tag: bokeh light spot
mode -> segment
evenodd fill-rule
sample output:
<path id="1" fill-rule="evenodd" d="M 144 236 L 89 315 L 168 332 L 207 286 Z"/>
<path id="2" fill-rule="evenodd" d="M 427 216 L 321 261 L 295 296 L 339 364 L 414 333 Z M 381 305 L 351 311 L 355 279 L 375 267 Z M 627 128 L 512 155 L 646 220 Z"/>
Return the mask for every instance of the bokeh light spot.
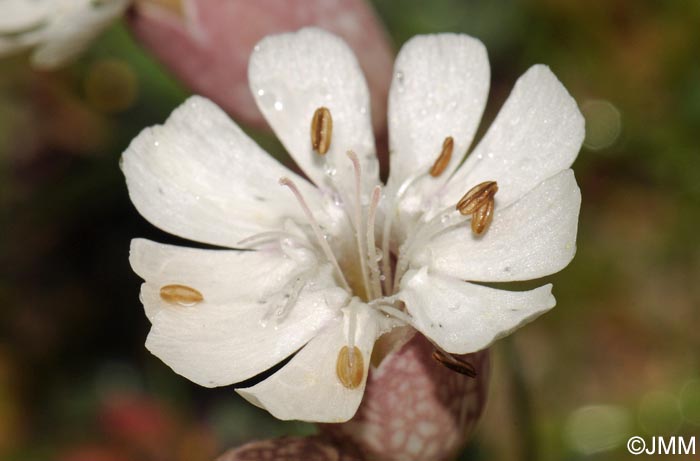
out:
<path id="1" fill-rule="evenodd" d="M 626 440 L 630 433 L 630 414 L 622 407 L 610 405 L 590 405 L 576 409 L 568 418 L 565 433 L 570 446 L 576 451 L 584 455 L 588 455 L 613 449 L 621 445 Z"/>
<path id="2" fill-rule="evenodd" d="M 700 380 L 692 380 L 685 383 L 680 395 L 680 400 L 683 418 L 692 424 L 700 426 Z"/>
<path id="3" fill-rule="evenodd" d="M 613 145 L 619 136 L 621 131 L 621 113 L 612 103 L 606 100 L 586 100 L 581 106 L 581 110 L 585 118 L 586 124 L 586 132 L 584 142 L 584 146 L 592 150 L 601 150 Z"/>
<path id="4" fill-rule="evenodd" d="M 655 436 L 665 436 L 673 434 L 679 429 L 682 419 L 680 407 L 678 399 L 671 393 L 663 391 L 656 391 L 648 393 L 644 396 L 639 406 L 638 413 L 638 421 L 640 426 L 647 434 Z"/>
<path id="5" fill-rule="evenodd" d="M 117 59 L 104 59 L 93 64 L 88 71 L 84 83 L 85 95 L 91 106 L 104 113 L 116 113 L 124 111 L 133 105 L 137 97 L 138 91 L 138 83 L 136 75 L 132 68 L 125 62 Z"/>

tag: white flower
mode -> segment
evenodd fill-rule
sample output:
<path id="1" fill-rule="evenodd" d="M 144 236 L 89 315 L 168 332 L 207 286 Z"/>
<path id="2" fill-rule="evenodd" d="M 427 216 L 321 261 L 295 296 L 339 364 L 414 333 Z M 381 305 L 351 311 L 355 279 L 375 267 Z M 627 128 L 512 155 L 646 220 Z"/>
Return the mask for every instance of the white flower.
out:
<path id="1" fill-rule="evenodd" d="M 397 58 L 389 100 L 391 175 L 385 188 L 381 189 L 369 114 L 367 85 L 349 48 L 339 39 L 318 29 L 267 37 L 254 49 L 249 68 L 250 85 L 262 112 L 290 154 L 315 186 L 265 154 L 215 104 L 194 96 L 173 113 L 164 125 L 145 129 L 125 151 L 122 166 L 132 201 L 142 215 L 156 226 L 184 238 L 228 248 L 253 248 L 257 251 L 188 249 L 136 239 L 131 248 L 131 266 L 145 281 L 140 295 L 152 327 L 146 346 L 178 373 L 203 386 L 229 385 L 254 377 L 296 353 L 282 368 L 254 386 L 236 390 L 247 399 L 279 418 L 337 422 L 352 418 L 360 402 L 377 337 L 403 324 L 418 330 L 444 351 L 455 354 L 477 351 L 554 306 L 550 284 L 524 293 L 495 289 L 473 282 L 505 282 L 538 278 L 563 269 L 574 256 L 580 193 L 570 168 L 584 136 L 583 119 L 573 99 L 546 66 L 535 65 L 520 78 L 493 125 L 460 168 L 462 157 L 472 142 L 486 102 L 490 76 L 486 51 L 478 39 L 450 34 L 415 37 L 405 45 Z M 468 218 L 454 208 L 466 191 L 487 180 L 498 184 L 492 225 L 480 236 L 473 234 Z M 429 174 L 447 138 L 452 137 L 455 152 L 437 178 Z M 310 129 L 314 114 L 332 116 L 332 135 L 318 132 L 323 120 Z M 313 151 L 311 131 L 330 146 L 325 156 Z"/>
<path id="2" fill-rule="evenodd" d="M 47 69 L 56 68 L 73 58 L 85 49 L 91 41 L 115 19 L 122 14 L 131 0 L 0 0 L 0 57 L 35 48 L 31 57 L 32 63 L 36 68 Z"/>

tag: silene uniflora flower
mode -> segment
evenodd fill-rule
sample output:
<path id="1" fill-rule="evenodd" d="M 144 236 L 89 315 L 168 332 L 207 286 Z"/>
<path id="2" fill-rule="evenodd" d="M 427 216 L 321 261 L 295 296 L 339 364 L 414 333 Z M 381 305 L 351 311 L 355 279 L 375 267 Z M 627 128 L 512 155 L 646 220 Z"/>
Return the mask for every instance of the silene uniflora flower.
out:
<path id="1" fill-rule="evenodd" d="M 534 65 L 520 79 L 487 133 L 463 162 L 486 104 L 490 75 L 486 51 L 480 41 L 464 35 L 446 34 L 416 37 L 404 45 L 397 58 L 389 97 L 390 175 L 386 185 L 380 183 L 370 118 L 368 89 L 354 56 L 340 39 L 316 28 L 269 37 L 256 46 L 249 64 L 249 81 L 260 110 L 308 180 L 294 173 L 269 156 L 209 100 L 194 96 L 173 112 L 164 125 L 145 129 L 123 154 L 122 165 L 132 201 L 141 214 L 158 227 L 180 237 L 230 249 L 193 249 L 134 239 L 130 257 L 132 268 L 145 280 L 140 295 L 152 327 L 145 346 L 178 373 L 205 387 L 237 384 L 236 392 L 279 418 L 327 422 L 348 421 L 359 406 L 370 367 L 375 367 L 417 330 L 433 343 L 437 360 L 468 375 L 470 365 L 454 355 L 478 351 L 554 306 L 550 285 L 519 293 L 480 284 L 535 279 L 561 270 L 574 257 L 580 194 L 571 169 L 584 135 L 584 121 L 574 101 L 547 66 Z M 263 379 L 259 375 L 273 367 L 276 371 Z"/>
<path id="2" fill-rule="evenodd" d="M 131 0 L 0 0 L 0 57 L 25 51 L 34 48 L 31 58 L 34 67 L 44 69 L 52 69 L 64 64 L 82 52 L 95 37 L 124 12 Z"/>

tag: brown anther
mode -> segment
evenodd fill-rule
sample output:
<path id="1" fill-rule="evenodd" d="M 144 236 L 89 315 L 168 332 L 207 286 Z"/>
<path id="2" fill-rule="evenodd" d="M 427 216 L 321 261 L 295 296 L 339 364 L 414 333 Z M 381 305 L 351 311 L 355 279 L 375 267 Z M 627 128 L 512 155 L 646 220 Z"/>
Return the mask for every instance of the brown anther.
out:
<path id="1" fill-rule="evenodd" d="M 172 285 L 167 285 L 160 288 L 160 297 L 166 302 L 170 304 L 178 304 L 184 306 L 191 306 L 203 301 L 204 299 L 202 294 L 197 290 L 188 286 L 177 284 L 170 284 Z"/>
<path id="2" fill-rule="evenodd" d="M 471 224 L 471 228 L 474 234 L 481 235 L 487 229 L 493 219 L 494 201 L 492 197 L 472 214 Z"/>
<path id="3" fill-rule="evenodd" d="M 450 161 L 454 147 L 454 139 L 450 136 L 446 137 L 443 143 L 441 152 L 430 170 L 429 174 L 433 177 L 438 177 L 443 173 Z"/>
<path id="4" fill-rule="evenodd" d="M 341 383 L 348 389 L 354 389 L 360 386 L 363 380 L 364 374 L 364 361 L 361 351 L 355 346 L 351 349 L 347 346 L 343 346 L 339 352 L 336 365 L 336 373 Z"/>
<path id="5" fill-rule="evenodd" d="M 432 358 L 446 367 L 451 370 L 464 375 L 474 378 L 478 375 L 473 365 L 459 358 L 438 349 L 435 349 L 432 354 Z"/>
<path id="6" fill-rule="evenodd" d="M 330 147 L 333 127 L 332 119 L 330 111 L 325 107 L 319 107 L 314 113 L 311 124 L 311 139 L 312 149 L 321 155 L 325 155 L 328 151 Z"/>
<path id="7" fill-rule="evenodd" d="M 483 206 L 486 202 L 491 201 L 498 190 L 497 182 L 493 181 L 487 181 L 479 184 L 468 191 L 459 201 L 456 206 L 456 209 L 463 215 L 470 215 Z"/>

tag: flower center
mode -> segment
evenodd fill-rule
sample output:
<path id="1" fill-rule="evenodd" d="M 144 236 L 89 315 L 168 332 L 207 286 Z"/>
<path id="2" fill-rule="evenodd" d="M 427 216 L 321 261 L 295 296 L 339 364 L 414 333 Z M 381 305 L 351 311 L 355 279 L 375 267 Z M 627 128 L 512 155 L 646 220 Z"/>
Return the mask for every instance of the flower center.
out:
<path id="1" fill-rule="evenodd" d="M 290 189 L 301 207 L 317 246 L 334 269 L 338 283 L 351 294 L 376 307 L 380 305 L 392 305 L 391 298 L 397 291 L 399 281 L 408 268 L 410 255 L 427 242 L 443 228 L 463 223 L 465 216 L 470 216 L 472 231 L 479 236 L 488 228 L 493 216 L 495 194 L 498 189 L 496 181 L 488 181 L 480 184 L 468 191 L 455 207 L 450 207 L 431 217 L 425 215 L 408 230 L 406 240 L 392 249 L 392 226 L 401 198 L 414 183 L 427 177 L 438 178 L 445 172 L 450 162 L 454 147 L 454 139 L 449 135 L 444 141 L 435 161 L 429 170 L 418 172 L 406 179 L 397 189 L 393 197 L 384 196 L 383 226 L 376 225 L 383 194 L 382 185 L 374 186 L 368 201 L 363 195 L 362 166 L 356 154 L 352 150 L 345 152 L 353 167 L 354 186 L 350 195 L 334 202 L 340 209 L 350 229 L 344 234 L 343 241 L 332 246 L 327 235 L 304 198 L 298 186 L 288 177 L 280 178 L 280 184 Z M 332 142 L 333 120 L 329 108 L 321 107 L 314 112 L 310 126 L 310 142 L 312 150 L 325 162 Z M 271 232 L 252 237 L 253 242 L 262 238 L 272 240 L 289 234 Z M 328 177 L 336 181 L 336 169 L 327 164 Z M 381 235 L 381 242 L 376 241 L 376 235 Z M 333 187 L 333 192 L 338 194 L 338 187 Z"/>
<path id="2" fill-rule="evenodd" d="M 327 155 L 332 143 L 333 121 L 330 111 L 323 106 L 314 111 L 310 126 L 310 147 L 326 165 L 326 171 L 332 187 L 322 193 L 333 195 L 325 214 L 331 217 L 337 228 L 333 239 L 319 221 L 295 182 L 288 177 L 280 178 L 279 183 L 291 191 L 303 212 L 305 223 L 294 223 L 297 227 L 304 224 L 312 231 L 305 237 L 286 231 L 276 231 L 257 234 L 240 242 L 252 247 L 268 242 L 291 243 L 321 254 L 333 268 L 336 280 L 351 296 L 355 296 L 384 315 L 407 325 L 413 326 L 413 319 L 395 297 L 401 278 L 409 268 L 411 256 L 446 228 L 462 225 L 469 216 L 474 235 L 480 235 L 486 231 L 493 217 L 494 196 L 498 189 L 495 181 L 484 182 L 469 190 L 455 206 L 450 206 L 436 214 L 427 212 L 409 223 L 399 222 L 406 227 L 403 242 L 392 242 L 392 227 L 399 216 L 399 205 L 406 191 L 419 181 L 435 180 L 447 171 L 454 147 L 454 139 L 449 135 L 444 141 L 435 161 L 430 169 L 416 172 L 397 187 L 384 190 L 381 185 L 375 185 L 368 197 L 362 191 L 363 179 L 362 163 L 353 151 L 345 152 L 352 165 L 352 187 L 341 188 L 336 170 Z M 349 321 L 350 329 L 347 348 L 338 357 L 338 377 L 347 387 L 354 387 L 358 371 L 354 341 L 355 310 L 350 310 Z M 299 293 L 314 272 L 306 269 L 296 276 L 293 286 L 283 288 L 286 295 L 284 302 L 276 303 L 265 316 L 265 321 L 273 317 L 279 322 L 284 319 Z M 378 217 L 383 219 L 378 226 Z"/>

